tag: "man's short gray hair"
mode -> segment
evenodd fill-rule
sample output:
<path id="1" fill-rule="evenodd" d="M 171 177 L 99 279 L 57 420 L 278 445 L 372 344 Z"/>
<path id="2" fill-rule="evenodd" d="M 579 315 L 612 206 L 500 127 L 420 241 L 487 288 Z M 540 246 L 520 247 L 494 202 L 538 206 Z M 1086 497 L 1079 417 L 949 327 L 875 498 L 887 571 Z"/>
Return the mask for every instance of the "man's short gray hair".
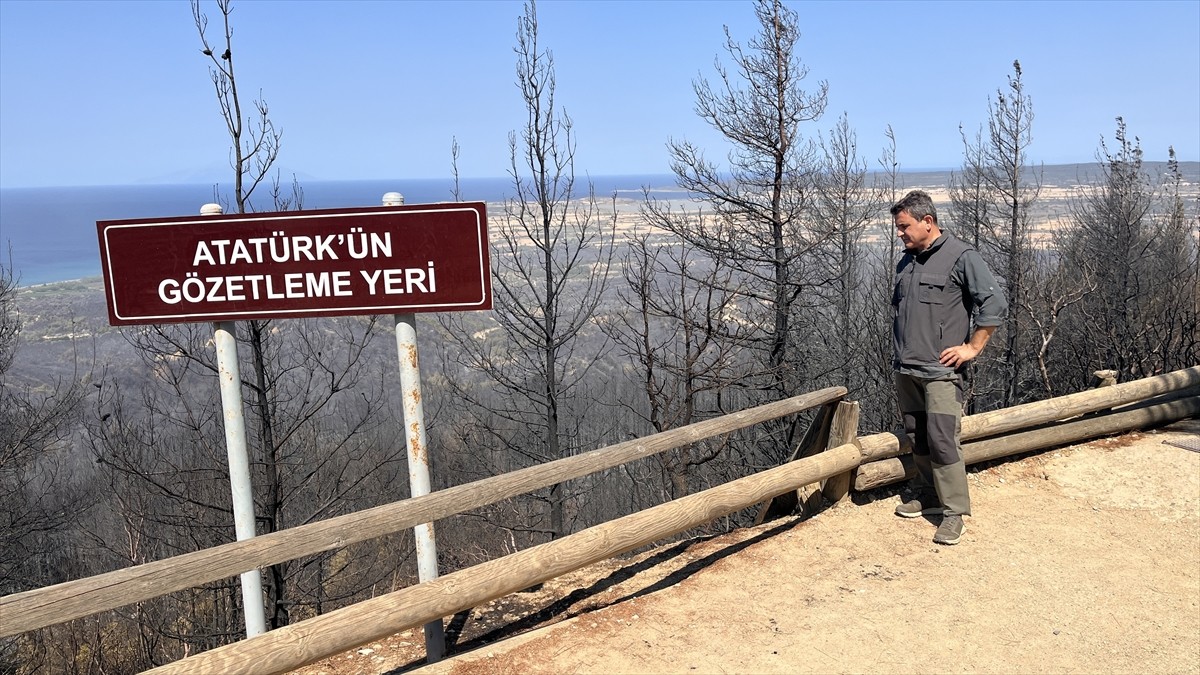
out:
<path id="1" fill-rule="evenodd" d="M 912 190 L 890 208 L 890 213 L 894 217 L 905 211 L 915 220 L 920 221 L 927 215 L 931 216 L 935 224 L 939 221 L 932 199 L 929 194 L 921 190 Z"/>

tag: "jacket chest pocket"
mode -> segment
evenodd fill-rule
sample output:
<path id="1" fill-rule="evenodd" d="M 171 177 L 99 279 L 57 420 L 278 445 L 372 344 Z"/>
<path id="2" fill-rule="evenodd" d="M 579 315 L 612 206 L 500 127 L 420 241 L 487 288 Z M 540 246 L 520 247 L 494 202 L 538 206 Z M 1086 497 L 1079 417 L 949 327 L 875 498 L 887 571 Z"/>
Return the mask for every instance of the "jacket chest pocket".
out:
<path id="1" fill-rule="evenodd" d="M 919 276 L 919 271 L 915 270 L 913 264 L 902 264 L 897 270 L 893 292 L 892 301 L 892 306 L 898 309 L 903 303 L 906 297 L 914 293 L 913 285 L 914 277 Z"/>
<path id="2" fill-rule="evenodd" d="M 949 279 L 947 274 L 941 274 L 921 273 L 918 282 L 918 298 L 921 303 L 934 304 L 945 304 L 948 298 L 947 287 Z"/>

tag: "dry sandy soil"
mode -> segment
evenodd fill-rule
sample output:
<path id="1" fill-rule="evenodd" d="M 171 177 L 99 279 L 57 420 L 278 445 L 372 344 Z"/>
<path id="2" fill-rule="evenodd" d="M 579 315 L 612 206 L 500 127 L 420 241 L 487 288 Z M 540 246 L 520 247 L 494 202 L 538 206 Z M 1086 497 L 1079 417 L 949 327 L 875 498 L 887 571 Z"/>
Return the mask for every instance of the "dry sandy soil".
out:
<path id="1" fill-rule="evenodd" d="M 393 674 L 670 673 L 1200 673 L 1200 420 L 1188 420 L 1154 432 L 1137 433 L 973 468 L 970 478 L 975 514 L 961 543 L 947 548 L 931 543 L 934 521 L 897 519 L 891 512 L 900 499 L 893 487 L 866 493 L 806 520 L 784 519 L 718 537 L 685 541 L 621 560 L 608 561 L 549 582 L 538 591 L 507 596 L 447 623 L 451 658 L 425 666 L 421 631 L 406 632 L 296 671 L 305 675 Z"/>

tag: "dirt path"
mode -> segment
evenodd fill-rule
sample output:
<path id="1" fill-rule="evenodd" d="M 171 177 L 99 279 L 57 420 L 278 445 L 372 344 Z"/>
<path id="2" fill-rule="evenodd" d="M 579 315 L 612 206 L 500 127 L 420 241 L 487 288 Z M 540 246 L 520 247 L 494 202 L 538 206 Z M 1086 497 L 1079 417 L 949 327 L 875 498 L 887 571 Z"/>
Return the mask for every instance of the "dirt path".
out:
<path id="1" fill-rule="evenodd" d="M 1160 431 L 1072 447 L 972 471 L 970 478 L 975 514 L 960 545 L 945 548 L 931 543 L 934 522 L 894 518 L 895 490 L 877 490 L 801 523 L 790 518 L 712 539 L 669 546 L 632 559 L 603 563 L 551 582 L 536 594 L 517 594 L 478 609 L 466 620 L 464 635 L 483 632 L 485 637 L 458 648 L 477 648 L 422 668 L 422 635 L 414 630 L 303 669 L 304 675 L 364 673 L 799 673 L 873 672 L 1072 673 L 1200 673 L 1200 420 L 1190 420 Z M 539 623 L 541 627 L 496 642 L 498 636 Z"/>

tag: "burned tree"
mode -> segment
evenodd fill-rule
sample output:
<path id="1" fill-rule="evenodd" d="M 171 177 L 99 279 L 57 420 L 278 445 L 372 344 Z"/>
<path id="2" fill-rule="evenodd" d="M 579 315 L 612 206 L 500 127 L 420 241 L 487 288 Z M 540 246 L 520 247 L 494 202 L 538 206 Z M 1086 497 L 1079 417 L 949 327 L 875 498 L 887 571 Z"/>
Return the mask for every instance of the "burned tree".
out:
<path id="1" fill-rule="evenodd" d="M 800 37 L 797 14 L 778 0 L 760 0 L 753 6 L 761 28 L 744 49 L 726 29 L 726 49 L 733 64 L 731 70 L 718 62 L 716 83 L 701 78 L 694 83 L 697 114 L 721 134 L 730 147 L 724 167 L 706 158 L 704 150 L 690 142 L 671 140 L 668 145 L 677 184 L 708 204 L 713 217 L 705 222 L 683 221 L 673 230 L 682 240 L 733 273 L 728 291 L 737 295 L 743 322 L 760 328 L 744 345 L 757 355 L 757 365 L 744 381 L 764 398 L 783 396 L 797 392 L 810 377 L 803 347 L 806 329 L 802 321 L 805 296 L 821 279 L 809 263 L 810 256 L 828 237 L 807 215 L 813 204 L 817 163 L 815 144 L 802 135 L 803 125 L 821 118 L 826 104 L 827 84 L 821 81 L 811 93 L 800 87 L 809 73 L 794 50 Z"/>
<path id="2" fill-rule="evenodd" d="M 457 361 L 487 384 L 479 389 L 454 376 L 458 392 L 486 422 L 476 427 L 502 455 L 497 461 L 511 466 L 555 460 L 593 447 L 593 441 L 583 437 L 583 419 L 597 412 L 583 381 L 606 348 L 593 319 L 604 295 L 613 250 L 614 220 L 601 214 L 592 186 L 580 186 L 575 176 L 575 138 L 572 120 L 557 104 L 553 55 L 539 44 L 536 5 L 530 2 L 519 20 L 515 44 L 517 84 L 527 115 L 523 128 L 509 134 L 511 194 L 498 218 L 493 218 L 494 309 L 490 326 L 481 331 L 465 329 L 463 318 L 444 318 L 445 333 L 457 342 Z M 540 496 L 546 510 L 526 515 L 541 524 L 532 526 L 531 536 L 555 538 L 571 531 L 568 503 L 573 499 L 567 485 L 556 485 Z"/>

